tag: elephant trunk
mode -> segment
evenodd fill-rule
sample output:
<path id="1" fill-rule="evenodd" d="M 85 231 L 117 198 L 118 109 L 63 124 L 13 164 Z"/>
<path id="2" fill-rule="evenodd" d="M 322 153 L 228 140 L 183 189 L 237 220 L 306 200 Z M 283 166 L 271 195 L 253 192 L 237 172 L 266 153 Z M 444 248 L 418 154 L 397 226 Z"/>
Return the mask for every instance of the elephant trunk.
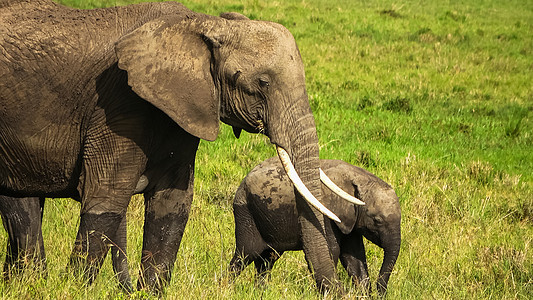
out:
<path id="1" fill-rule="evenodd" d="M 399 231 L 394 233 L 388 234 L 389 238 L 384 239 L 385 242 L 383 242 L 384 255 L 382 265 L 379 272 L 379 277 L 377 281 L 377 291 L 380 296 L 384 296 L 386 292 L 389 279 L 399 254 L 401 242 L 401 236 Z"/>
<path id="2" fill-rule="evenodd" d="M 269 123 L 268 134 L 272 143 L 286 150 L 290 159 L 294 164 L 295 170 L 302 182 L 313 196 L 320 201 L 322 197 L 319 167 L 319 148 L 314 118 L 309 107 L 307 95 L 304 90 L 299 97 L 293 98 L 295 102 L 289 102 L 291 106 L 280 111 L 274 112 Z M 314 274 L 317 285 L 321 290 L 335 287 L 336 275 L 333 263 L 325 236 L 324 215 L 308 204 L 300 192 L 296 192 L 296 202 L 298 213 L 304 253 L 310 269 Z"/>
<path id="3" fill-rule="evenodd" d="M 338 217 L 321 203 L 316 198 L 307 188 L 303 183 L 301 179 L 295 169 L 291 161 L 287 152 L 281 147 L 277 146 L 277 151 L 282 164 L 289 178 L 293 184 L 296 190 L 304 197 L 307 202 L 329 218 L 335 221 L 340 223 L 341 221 Z M 321 175 L 324 172 L 320 171 Z"/>

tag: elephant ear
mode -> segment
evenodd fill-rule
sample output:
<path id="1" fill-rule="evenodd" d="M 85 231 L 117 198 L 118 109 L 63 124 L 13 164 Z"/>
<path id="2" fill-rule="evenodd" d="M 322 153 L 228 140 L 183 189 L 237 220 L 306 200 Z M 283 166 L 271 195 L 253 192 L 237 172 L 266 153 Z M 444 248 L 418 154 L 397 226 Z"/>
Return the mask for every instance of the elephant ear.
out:
<path id="1" fill-rule="evenodd" d="M 338 216 L 342 223 L 334 222 L 344 235 L 346 235 L 352 232 L 357 220 L 357 209 L 355 205 L 343 199 L 328 188 L 323 185 L 324 199 L 330 203 L 325 204 L 334 214 Z M 342 173 L 328 173 L 326 170 L 326 173 L 331 180 L 348 193 L 358 198 L 359 198 L 359 195 L 357 187 L 351 180 L 348 181 L 344 178 Z M 342 184 L 344 182 L 350 182 L 349 186 Z"/>
<path id="2" fill-rule="evenodd" d="M 190 21 L 166 19 L 159 19 L 147 23 L 121 38 L 115 45 L 119 68 L 127 71 L 129 84 L 135 93 L 158 108 L 166 114 L 187 132 L 199 138 L 211 141 L 215 140 L 218 134 L 219 124 L 219 103 L 211 73 L 212 51 L 205 37 L 188 29 L 192 26 Z"/>

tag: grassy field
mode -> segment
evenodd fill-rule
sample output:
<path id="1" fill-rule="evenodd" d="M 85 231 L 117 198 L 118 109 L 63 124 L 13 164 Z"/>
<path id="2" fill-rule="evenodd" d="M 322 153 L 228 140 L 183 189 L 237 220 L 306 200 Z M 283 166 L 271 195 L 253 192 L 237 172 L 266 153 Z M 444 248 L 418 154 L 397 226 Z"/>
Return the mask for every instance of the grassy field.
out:
<path id="1" fill-rule="evenodd" d="M 389 299 L 533 299 L 533 92 L 533 1 L 494 0 L 448 1 L 373 1 L 287 0 L 283 1 L 231 0 L 183 1 L 192 10 L 213 14 L 228 11 L 240 12 L 254 19 L 271 20 L 285 25 L 294 35 L 301 51 L 306 68 L 307 86 L 318 129 L 322 158 L 341 159 L 366 168 L 394 186 L 402 205 L 402 246 L 399 259 L 389 285 Z M 261 161 L 275 154 L 266 137 L 244 133 L 237 141 L 228 126 L 223 126 L 217 142 L 201 142 L 197 158 L 195 197 L 190 218 L 178 255 L 172 281 L 165 296 L 171 299 L 320 299 L 301 253 L 286 253 L 276 266 L 266 288 L 255 287 L 253 267 L 248 268 L 235 283 L 229 283 L 224 275 L 234 247 L 233 220 L 231 204 L 234 191 L 247 172 Z M 48 260 L 48 279 L 38 279 L 31 273 L 9 284 L 0 283 L 0 298 L 23 299 L 126 298 L 118 291 L 109 260 L 94 285 L 87 287 L 72 279 L 64 271 L 77 229 L 79 204 L 65 199 L 47 201 L 43 227 Z M 132 274 L 136 279 L 142 242 L 143 204 L 140 198 L 133 198 L 129 213 L 129 252 Z M 62 0 L 67 5 L 86 8 L 126 4 L 130 1 Z M 382 249 L 367 243 L 370 276 L 375 279 L 382 257 Z M 5 257 L 6 233 L 0 233 L 0 257 Z M 349 281 L 341 267 L 339 273 L 349 289 Z M 358 291 L 351 288 L 348 297 L 358 297 Z M 133 298 L 147 297 L 139 292 Z"/>

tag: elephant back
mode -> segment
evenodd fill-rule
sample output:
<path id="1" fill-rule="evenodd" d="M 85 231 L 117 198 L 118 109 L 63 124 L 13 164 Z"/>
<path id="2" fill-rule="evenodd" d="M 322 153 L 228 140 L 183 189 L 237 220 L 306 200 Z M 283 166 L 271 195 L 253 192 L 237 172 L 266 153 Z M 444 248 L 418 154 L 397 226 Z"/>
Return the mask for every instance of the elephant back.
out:
<path id="1" fill-rule="evenodd" d="M 296 210 L 294 188 L 282 167 L 278 157 L 273 157 L 256 166 L 246 177 L 241 184 L 237 193 L 244 194 L 244 197 L 236 197 L 234 205 L 246 205 L 254 219 L 254 222 L 258 228 L 264 240 L 270 245 L 276 245 L 276 249 L 285 251 L 301 249 L 301 244 L 300 237 L 297 230 L 287 231 L 287 228 L 298 228 L 298 215 Z M 243 200 L 245 203 L 237 203 Z"/>

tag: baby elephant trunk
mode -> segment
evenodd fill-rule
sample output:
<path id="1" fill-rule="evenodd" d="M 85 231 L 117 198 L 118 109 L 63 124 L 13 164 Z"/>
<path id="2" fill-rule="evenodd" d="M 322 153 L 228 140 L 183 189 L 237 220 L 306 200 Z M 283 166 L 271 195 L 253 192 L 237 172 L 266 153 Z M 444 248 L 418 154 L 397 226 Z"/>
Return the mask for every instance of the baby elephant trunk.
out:
<path id="1" fill-rule="evenodd" d="M 384 256 L 381 268 L 379 272 L 379 277 L 377 281 L 377 291 L 380 296 L 385 296 L 389 279 L 399 254 L 401 241 L 400 232 L 395 233 L 391 233 L 390 238 L 386 239 L 383 244 Z"/>

